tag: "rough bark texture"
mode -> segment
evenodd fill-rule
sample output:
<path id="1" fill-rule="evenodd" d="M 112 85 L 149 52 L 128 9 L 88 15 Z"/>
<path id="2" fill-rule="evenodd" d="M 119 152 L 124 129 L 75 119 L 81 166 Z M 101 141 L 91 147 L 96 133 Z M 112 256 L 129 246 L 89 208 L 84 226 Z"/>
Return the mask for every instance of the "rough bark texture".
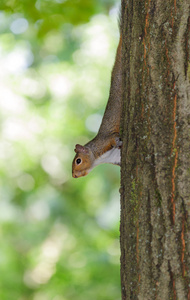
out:
<path id="1" fill-rule="evenodd" d="M 121 22 L 123 43 L 122 47 L 123 63 L 123 111 L 121 131 L 123 139 L 121 177 L 121 277 L 122 299 L 144 299 L 149 300 L 190 299 L 190 74 L 189 60 L 190 54 L 190 0 L 122 0 Z"/>

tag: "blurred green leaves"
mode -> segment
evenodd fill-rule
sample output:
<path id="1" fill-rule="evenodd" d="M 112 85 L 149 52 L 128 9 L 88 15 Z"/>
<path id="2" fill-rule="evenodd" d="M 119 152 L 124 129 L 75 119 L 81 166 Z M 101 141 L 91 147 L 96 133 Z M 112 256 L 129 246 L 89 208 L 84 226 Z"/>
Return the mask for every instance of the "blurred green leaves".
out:
<path id="1" fill-rule="evenodd" d="M 76 25 L 82 24 L 89 21 L 91 16 L 98 13 L 104 13 L 112 7 L 115 2 L 114 0 L 90 0 L 92 1 L 86 0 L 39 0 L 35 1 L 27 0 L 2 0 L 0 6 L 0 10 L 5 11 L 12 13 L 23 14 L 29 21 L 34 23 L 37 22 L 39 27 L 39 34 L 42 36 L 50 30 L 58 29 L 60 26 L 60 24 L 69 23 Z"/>
<path id="2" fill-rule="evenodd" d="M 79 143 L 84 144 L 96 134 L 99 122 L 103 114 L 108 96 L 112 66 L 118 41 L 117 16 L 113 1 L 34 1 L 0 1 L 0 64 L 0 126 L 0 173 L 1 177 L 0 188 L 1 199 L 0 204 L 0 239 L 1 243 L 0 254 L 0 299 L 5 300 L 17 299 L 22 300 L 97 300 L 120 300 L 119 253 L 119 168 L 111 165 L 102 165 L 93 170 L 87 177 L 75 180 L 71 176 L 71 163 L 74 156 L 74 144 Z"/>

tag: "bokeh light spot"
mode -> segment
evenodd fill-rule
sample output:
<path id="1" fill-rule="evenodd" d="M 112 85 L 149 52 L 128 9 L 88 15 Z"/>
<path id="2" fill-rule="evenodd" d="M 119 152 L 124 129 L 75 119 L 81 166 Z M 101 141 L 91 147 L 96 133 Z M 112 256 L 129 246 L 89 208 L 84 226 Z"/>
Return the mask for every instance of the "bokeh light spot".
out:
<path id="1" fill-rule="evenodd" d="M 15 20 L 11 23 L 10 27 L 11 31 L 15 34 L 21 34 L 25 32 L 28 28 L 28 21 L 24 18 L 19 18 Z"/>
<path id="2" fill-rule="evenodd" d="M 19 177 L 17 181 L 18 185 L 20 188 L 21 189 L 24 191 L 28 191 L 33 189 L 35 184 L 34 178 L 29 174 L 25 174 L 27 173 L 23 174 Z"/>
<path id="3" fill-rule="evenodd" d="M 90 115 L 86 120 L 86 123 L 85 123 L 88 130 L 90 130 L 92 132 L 97 132 L 100 126 L 102 120 L 102 116 L 99 114 L 94 114 Z"/>

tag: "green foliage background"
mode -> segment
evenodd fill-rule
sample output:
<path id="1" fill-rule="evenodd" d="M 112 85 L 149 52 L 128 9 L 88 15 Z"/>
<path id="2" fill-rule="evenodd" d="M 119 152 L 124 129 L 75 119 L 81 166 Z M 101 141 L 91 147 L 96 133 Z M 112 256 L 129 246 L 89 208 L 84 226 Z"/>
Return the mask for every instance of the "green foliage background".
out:
<path id="1" fill-rule="evenodd" d="M 72 0 L 21 0 L 2 0 L 0 6 L 0 109 L 1 134 L 0 145 L 0 172 L 1 176 L 0 191 L 1 196 L 0 205 L 0 300 L 81 300 L 120 300 L 119 251 L 119 168 L 111 165 L 98 166 L 86 178 L 76 179 L 71 178 L 71 163 L 74 156 L 74 144 L 79 143 L 84 144 L 96 134 L 108 97 L 111 72 L 119 36 L 117 21 L 118 12 L 115 0 Z"/>

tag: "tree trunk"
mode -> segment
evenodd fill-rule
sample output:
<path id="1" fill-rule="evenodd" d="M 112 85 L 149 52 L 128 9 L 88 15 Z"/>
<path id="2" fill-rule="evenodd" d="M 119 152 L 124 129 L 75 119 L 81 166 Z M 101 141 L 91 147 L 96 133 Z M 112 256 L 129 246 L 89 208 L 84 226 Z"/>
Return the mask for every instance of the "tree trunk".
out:
<path id="1" fill-rule="evenodd" d="M 190 0 L 135 0 L 122 0 L 121 25 L 123 43 L 122 47 L 123 63 L 123 112 L 121 128 L 121 134 L 123 139 L 121 177 L 121 277 L 122 299 L 144 299 L 149 300 L 190 299 L 190 69 L 189 65 L 190 49 Z"/>

